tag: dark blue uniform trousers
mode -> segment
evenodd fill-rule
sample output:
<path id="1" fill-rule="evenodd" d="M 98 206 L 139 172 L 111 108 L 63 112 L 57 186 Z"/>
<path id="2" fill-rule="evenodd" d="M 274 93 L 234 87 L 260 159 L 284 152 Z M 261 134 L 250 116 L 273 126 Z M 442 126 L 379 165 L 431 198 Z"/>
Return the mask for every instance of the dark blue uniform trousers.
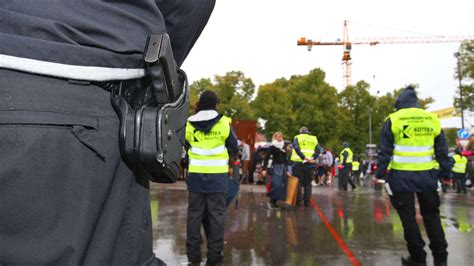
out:
<path id="1" fill-rule="evenodd" d="M 155 265 L 159 263 L 152 252 L 152 231 L 148 185 L 146 181 L 136 179 L 121 159 L 118 144 L 119 120 L 110 103 L 110 94 L 98 86 L 77 84 L 71 81 L 0 69 L 0 190 L 0 265 Z"/>
<path id="2" fill-rule="evenodd" d="M 424 250 L 425 243 L 422 238 L 416 219 L 415 198 L 415 193 L 418 199 L 420 210 L 428 237 L 430 241 L 430 247 L 435 261 L 441 262 L 445 262 L 448 256 L 447 249 L 447 244 L 443 230 L 441 225 L 439 208 L 440 204 L 440 200 L 437 191 L 430 192 L 422 192 L 418 193 L 410 192 L 401 192 L 395 193 L 390 197 L 393 207 L 398 211 L 404 230 L 404 237 L 407 243 L 407 247 L 410 254 L 414 261 L 421 262 L 425 262 L 426 258 L 426 253 Z"/>

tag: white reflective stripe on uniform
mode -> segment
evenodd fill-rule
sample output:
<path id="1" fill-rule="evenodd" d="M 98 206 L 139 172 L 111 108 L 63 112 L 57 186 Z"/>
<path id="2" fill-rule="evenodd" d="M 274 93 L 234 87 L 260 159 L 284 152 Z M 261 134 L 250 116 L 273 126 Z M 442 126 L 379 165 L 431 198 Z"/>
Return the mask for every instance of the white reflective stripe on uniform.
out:
<path id="1" fill-rule="evenodd" d="M 142 68 L 117 68 L 93 66 L 85 66 L 65 64 L 38 60 L 0 54 L 0 68 L 12 69 L 26 72 L 51 76 L 72 79 L 98 81 L 121 80 L 140 78 L 145 76 L 145 70 Z"/>
<path id="2" fill-rule="evenodd" d="M 224 152 L 226 148 L 225 149 L 225 145 L 222 145 L 212 149 L 204 149 L 195 147 L 191 147 L 190 150 L 190 152 L 198 155 L 206 155 L 204 156 L 215 155 L 220 154 Z"/>
<path id="3" fill-rule="evenodd" d="M 423 163 L 432 162 L 433 160 L 432 156 L 415 157 L 413 156 L 398 156 L 394 155 L 393 158 L 393 162 L 400 163 Z"/>
<path id="4" fill-rule="evenodd" d="M 210 166 L 208 167 L 217 166 L 226 166 L 228 165 L 228 161 L 227 159 L 209 160 L 201 160 L 190 158 L 190 165 L 195 166 Z"/>
<path id="5" fill-rule="evenodd" d="M 425 152 L 434 149 L 434 147 L 432 146 L 404 146 L 395 144 L 394 150 L 396 151 L 403 152 Z"/>
<path id="6" fill-rule="evenodd" d="M 304 152 L 309 153 L 314 152 L 314 150 L 302 149 L 301 148 L 301 152 L 306 153 Z"/>

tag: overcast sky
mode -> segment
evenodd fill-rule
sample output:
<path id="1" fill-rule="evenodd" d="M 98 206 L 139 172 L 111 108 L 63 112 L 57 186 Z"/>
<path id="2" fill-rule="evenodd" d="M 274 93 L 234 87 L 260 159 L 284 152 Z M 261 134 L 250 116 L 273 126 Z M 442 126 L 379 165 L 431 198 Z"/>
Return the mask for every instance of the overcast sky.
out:
<path id="1" fill-rule="evenodd" d="M 216 75 L 224 75 L 227 71 L 240 70 L 258 86 L 282 77 L 288 78 L 295 74 L 307 74 L 311 69 L 319 67 L 326 72 L 326 81 L 341 91 L 343 84 L 341 61 L 343 46 L 315 46 L 310 53 L 305 47 L 295 45 L 299 37 L 306 37 L 313 40 L 334 41 L 343 37 L 343 20 L 349 20 L 349 36 L 350 40 L 369 37 L 430 36 L 444 35 L 449 36 L 474 36 L 474 1 L 468 0 L 342 0 L 319 1 L 313 0 L 220 0 L 216 5 L 208 24 L 183 66 L 191 82 L 203 78 L 212 78 Z M 376 46 L 354 45 L 351 53 L 352 59 L 352 80 L 354 84 L 361 79 L 371 84 L 371 93 L 375 95 L 378 90 L 383 94 L 410 83 L 419 83 L 422 97 L 432 96 L 436 101 L 429 109 L 438 109 L 451 106 L 457 85 L 454 75 L 456 60 L 453 55 L 458 49 L 459 43 L 421 43 L 417 44 L 384 44 Z"/>

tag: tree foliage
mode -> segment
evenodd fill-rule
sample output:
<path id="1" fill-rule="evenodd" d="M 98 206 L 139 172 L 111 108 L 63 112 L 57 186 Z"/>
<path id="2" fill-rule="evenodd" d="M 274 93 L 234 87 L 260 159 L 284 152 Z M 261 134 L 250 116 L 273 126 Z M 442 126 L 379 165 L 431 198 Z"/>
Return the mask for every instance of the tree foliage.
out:
<path id="1" fill-rule="evenodd" d="M 239 71 L 231 71 L 222 76 L 215 76 L 213 80 L 204 78 L 191 84 L 191 113 L 195 107 L 199 94 L 206 89 L 211 89 L 217 92 L 220 98 L 220 112 L 236 119 L 252 119 L 265 121 L 264 126 L 259 130 L 270 139 L 272 134 L 276 131 L 282 131 L 286 140 L 292 140 L 302 126 L 306 126 L 313 134 L 317 136 L 322 147 L 329 147 L 338 153 L 342 148 L 342 142 L 348 141 L 356 154 L 363 154 L 370 139 L 369 134 L 370 130 L 369 117 L 371 118 L 372 138 L 373 145 L 379 143 L 380 131 L 388 115 L 394 112 L 394 103 L 404 88 L 399 88 L 380 96 L 370 94 L 370 84 L 364 81 L 360 81 L 339 93 L 335 88 L 325 81 L 325 73 L 320 69 L 314 69 L 305 75 L 296 75 L 289 78 L 280 78 L 271 83 L 261 85 L 255 96 L 255 87 L 252 80 Z M 421 105 L 424 109 L 433 102 L 432 98 L 419 99 Z"/>
<path id="2" fill-rule="evenodd" d="M 253 82 L 250 78 L 246 78 L 242 71 L 230 71 L 223 76 L 215 75 L 213 82 L 208 78 L 204 78 L 194 82 L 190 86 L 190 102 L 191 100 L 190 109 L 190 113 L 194 113 L 196 105 L 199 99 L 199 95 L 205 90 L 214 90 L 218 95 L 220 99 L 219 112 L 230 117 L 243 120 L 255 119 L 254 111 L 250 106 L 251 98 L 255 91 L 255 86 Z"/>
<path id="3" fill-rule="evenodd" d="M 469 40 L 461 43 L 459 50 L 459 55 L 457 59 L 459 60 L 459 67 L 457 66 L 455 70 L 455 77 L 461 80 L 461 84 L 463 92 L 463 105 L 465 110 L 474 111 L 474 40 Z M 461 109 L 460 92 L 459 87 L 454 101 L 454 105 L 459 110 Z"/>

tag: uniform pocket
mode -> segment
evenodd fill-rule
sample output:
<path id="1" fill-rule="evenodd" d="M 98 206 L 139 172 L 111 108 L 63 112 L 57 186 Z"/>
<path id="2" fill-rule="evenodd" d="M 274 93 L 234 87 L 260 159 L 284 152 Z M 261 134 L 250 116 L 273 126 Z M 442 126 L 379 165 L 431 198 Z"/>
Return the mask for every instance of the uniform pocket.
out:
<path id="1" fill-rule="evenodd" d="M 33 110 L 0 110 L 0 127 L 10 126 L 13 127 L 27 127 L 41 129 L 57 129 L 61 131 L 65 130 L 69 131 L 74 135 L 76 139 L 102 159 L 105 160 L 104 152 L 101 151 L 93 137 L 93 133 L 99 129 L 99 121 L 98 117 L 85 115 L 53 111 Z M 47 134 L 51 137 L 52 131 Z"/>

